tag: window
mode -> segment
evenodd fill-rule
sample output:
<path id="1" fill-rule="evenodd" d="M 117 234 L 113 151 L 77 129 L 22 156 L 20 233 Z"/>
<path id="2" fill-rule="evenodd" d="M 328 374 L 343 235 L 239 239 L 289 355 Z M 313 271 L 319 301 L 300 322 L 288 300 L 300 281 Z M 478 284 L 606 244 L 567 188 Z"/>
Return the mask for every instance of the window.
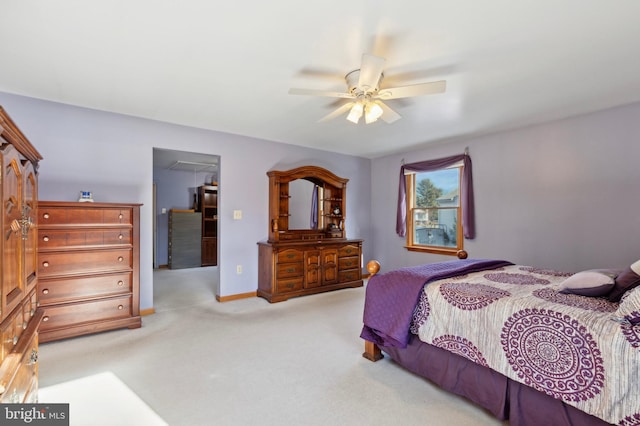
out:
<path id="1" fill-rule="evenodd" d="M 406 164 L 403 164 L 400 168 L 396 222 L 396 235 L 407 239 L 407 249 L 411 250 L 454 255 L 466 256 L 463 246 L 463 236 L 467 239 L 473 239 L 475 235 L 474 202 L 472 175 L 472 164 L 466 148 L 464 154 Z M 452 200 L 447 201 L 446 197 L 439 201 L 434 202 L 432 206 L 416 205 L 417 195 L 417 185 L 427 173 L 444 172 L 449 169 L 457 171 L 458 202 L 453 206 Z M 414 227 L 414 214 L 423 219 L 426 225 L 431 220 L 432 228 L 436 221 L 439 223 L 454 220 L 450 216 L 447 220 L 444 211 L 450 211 L 450 215 L 454 210 L 455 226 L 456 232 L 448 234 L 448 245 L 431 245 L 419 243 L 415 237 L 421 221 L 417 219 Z M 435 175 L 429 175 L 437 183 L 440 178 Z M 442 231 L 442 241 L 444 244 L 444 231 Z M 455 243 L 450 242 L 455 234 Z M 445 185 L 435 184 L 437 188 Z M 430 235 L 426 234 L 428 244 Z M 449 188 L 450 193 L 454 188 Z"/>
<path id="2" fill-rule="evenodd" d="M 462 171 L 462 164 L 458 163 L 450 167 L 424 172 L 412 172 L 406 175 L 407 201 L 407 246 L 408 250 L 454 255 L 463 248 L 462 215 L 462 205 L 460 200 Z"/>

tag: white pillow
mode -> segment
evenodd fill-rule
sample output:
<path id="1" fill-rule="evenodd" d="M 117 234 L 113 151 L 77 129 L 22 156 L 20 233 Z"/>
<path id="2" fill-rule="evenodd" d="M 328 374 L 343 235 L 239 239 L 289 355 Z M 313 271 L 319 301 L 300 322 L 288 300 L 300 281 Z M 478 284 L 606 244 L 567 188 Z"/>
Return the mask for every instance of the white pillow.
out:
<path id="1" fill-rule="evenodd" d="M 597 297 L 606 295 L 612 290 L 615 284 L 615 279 L 619 271 L 604 269 L 596 269 L 579 272 L 571 276 L 561 283 L 559 290 L 560 293 L 569 294 L 575 294 L 592 297 Z"/>

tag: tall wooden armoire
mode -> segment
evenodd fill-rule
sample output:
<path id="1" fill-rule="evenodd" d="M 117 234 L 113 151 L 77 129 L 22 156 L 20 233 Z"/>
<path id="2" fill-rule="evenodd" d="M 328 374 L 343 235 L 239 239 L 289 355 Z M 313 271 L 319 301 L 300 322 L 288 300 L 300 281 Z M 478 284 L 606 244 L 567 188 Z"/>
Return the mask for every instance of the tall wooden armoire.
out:
<path id="1" fill-rule="evenodd" d="M 2 171 L 0 188 L 2 197 L 1 219 L 2 231 L 0 242 L 1 253 L 0 278 L 0 314 L 1 318 L 0 331 L 0 403 L 28 403 L 37 401 L 38 377 L 38 329 L 43 316 L 37 302 L 38 261 L 37 256 L 37 203 L 38 193 L 37 170 L 41 156 L 14 123 L 1 106 L 0 109 L 0 152 Z"/>

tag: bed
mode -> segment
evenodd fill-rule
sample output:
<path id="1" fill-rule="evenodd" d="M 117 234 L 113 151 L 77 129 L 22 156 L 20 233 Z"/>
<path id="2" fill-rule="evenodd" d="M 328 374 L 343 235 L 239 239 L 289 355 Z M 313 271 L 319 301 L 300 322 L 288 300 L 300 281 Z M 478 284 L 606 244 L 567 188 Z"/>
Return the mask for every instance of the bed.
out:
<path id="1" fill-rule="evenodd" d="M 514 426 L 537 425 L 640 425 L 640 261 L 622 270 L 590 270 L 572 274 L 520 265 L 501 260 L 466 259 L 399 269 L 376 275 L 376 266 L 371 261 L 367 268 L 373 274 L 367 284 L 361 337 L 365 340 L 364 358 L 376 361 L 386 354 L 405 368 L 434 382 L 442 388 L 467 398 Z"/>

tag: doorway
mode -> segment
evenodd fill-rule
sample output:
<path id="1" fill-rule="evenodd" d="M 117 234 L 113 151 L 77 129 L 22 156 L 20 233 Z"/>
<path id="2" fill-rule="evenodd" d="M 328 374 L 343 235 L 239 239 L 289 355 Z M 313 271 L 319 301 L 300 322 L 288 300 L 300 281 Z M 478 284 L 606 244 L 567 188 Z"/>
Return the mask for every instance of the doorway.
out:
<path id="1" fill-rule="evenodd" d="M 217 155 L 153 148 L 154 224 L 153 235 L 154 239 L 153 258 L 153 269 L 167 268 L 169 264 L 169 216 L 171 211 L 197 211 L 199 188 L 204 186 L 220 188 L 218 182 L 220 159 Z M 194 267 L 202 266 L 202 262 L 195 262 Z M 214 226 L 217 234 L 217 212 Z M 217 239 L 214 245 L 219 246 L 219 242 Z M 205 265 L 211 265 L 208 261 Z"/>

